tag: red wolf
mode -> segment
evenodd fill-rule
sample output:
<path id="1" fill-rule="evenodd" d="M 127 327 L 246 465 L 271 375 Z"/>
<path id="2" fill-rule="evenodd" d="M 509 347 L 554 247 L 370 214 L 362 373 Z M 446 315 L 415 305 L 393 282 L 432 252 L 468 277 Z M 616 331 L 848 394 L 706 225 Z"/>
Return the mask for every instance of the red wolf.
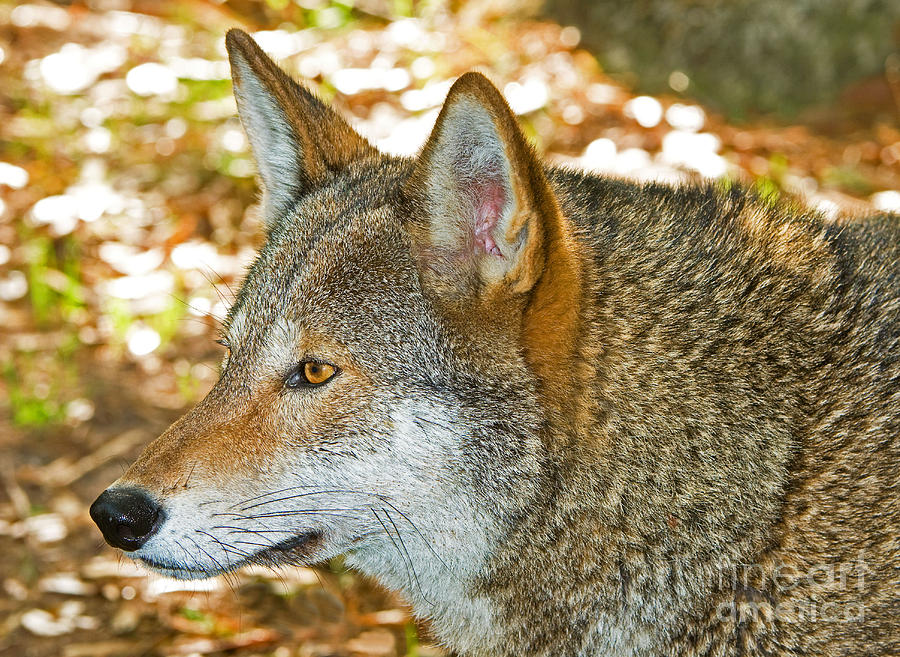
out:
<path id="1" fill-rule="evenodd" d="M 108 542 L 161 574 L 201 579 L 251 564 L 310 564 L 343 554 L 347 563 L 403 593 L 441 642 L 460 655 L 558 656 L 899 655 L 900 643 L 900 222 L 895 215 L 834 223 L 801 208 L 766 203 L 735 187 L 642 185 L 540 164 L 499 91 L 483 76 L 469 72 L 454 83 L 424 150 L 415 159 L 382 156 L 333 111 L 276 66 L 246 33 L 234 30 L 226 37 L 240 116 L 249 136 L 263 186 L 266 241 L 227 317 L 221 376 L 207 397 L 147 448 L 137 461 L 90 509 Z"/>

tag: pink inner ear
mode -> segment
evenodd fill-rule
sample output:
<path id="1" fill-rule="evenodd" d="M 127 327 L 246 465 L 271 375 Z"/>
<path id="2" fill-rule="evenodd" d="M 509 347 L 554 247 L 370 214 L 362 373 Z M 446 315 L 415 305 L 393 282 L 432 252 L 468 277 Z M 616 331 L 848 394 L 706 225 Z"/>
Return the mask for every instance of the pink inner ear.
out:
<path id="1" fill-rule="evenodd" d="M 499 221 L 505 204 L 505 190 L 503 186 L 492 181 L 483 181 L 474 186 L 474 205 L 475 209 L 474 242 L 475 250 L 501 257 L 503 255 L 493 238 L 492 233 Z"/>

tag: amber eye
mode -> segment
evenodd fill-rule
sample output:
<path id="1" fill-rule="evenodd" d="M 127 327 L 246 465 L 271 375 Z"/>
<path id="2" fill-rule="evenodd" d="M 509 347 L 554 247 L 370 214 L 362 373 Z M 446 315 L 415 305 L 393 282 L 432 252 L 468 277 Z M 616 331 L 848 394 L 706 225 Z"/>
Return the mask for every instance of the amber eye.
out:
<path id="1" fill-rule="evenodd" d="M 320 386 L 328 382 L 336 375 L 338 371 L 336 367 L 330 364 L 313 361 L 304 361 L 288 375 L 285 384 L 288 388 L 311 387 L 315 387 Z"/>
<path id="2" fill-rule="evenodd" d="M 230 358 L 232 354 L 232 350 L 230 344 L 224 338 L 215 340 L 216 343 L 224 347 L 225 351 L 225 355 L 224 360 L 226 361 Z"/>

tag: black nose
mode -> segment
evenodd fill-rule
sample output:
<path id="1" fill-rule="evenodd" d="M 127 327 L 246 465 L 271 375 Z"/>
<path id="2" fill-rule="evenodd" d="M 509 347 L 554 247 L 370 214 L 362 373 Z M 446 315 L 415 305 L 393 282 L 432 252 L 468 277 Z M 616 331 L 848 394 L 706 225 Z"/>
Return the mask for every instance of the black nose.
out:
<path id="1" fill-rule="evenodd" d="M 120 489 L 108 489 L 101 494 L 90 507 L 90 515 L 100 529 L 106 541 L 111 545 L 126 551 L 134 551 L 142 546 L 158 528 L 162 514 L 161 509 L 144 491 L 134 488 L 124 488 Z"/>

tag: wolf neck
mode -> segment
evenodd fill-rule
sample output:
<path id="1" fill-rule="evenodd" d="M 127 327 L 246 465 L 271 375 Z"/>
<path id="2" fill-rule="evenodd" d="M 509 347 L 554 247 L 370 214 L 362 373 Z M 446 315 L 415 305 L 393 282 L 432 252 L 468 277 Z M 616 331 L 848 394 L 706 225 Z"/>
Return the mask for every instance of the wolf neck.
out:
<path id="1" fill-rule="evenodd" d="M 392 523 L 386 518 L 386 534 L 392 534 L 392 539 L 385 538 L 374 546 L 347 555 L 347 564 L 376 579 L 388 589 L 397 591 L 410 603 L 416 618 L 430 621 L 430 626 L 438 639 L 465 655 L 480 655 L 493 646 L 483 644 L 496 635 L 494 607 L 489 600 L 476 592 L 478 578 L 487 560 L 491 544 L 498 539 L 489 529 L 495 525 L 490 519 L 479 517 L 472 507 L 470 498 L 448 499 L 444 508 L 456 510 L 442 518 L 429 517 L 427 527 L 423 523 L 420 531 L 409 521 Z M 421 520 L 413 519 L 418 527 Z"/>

